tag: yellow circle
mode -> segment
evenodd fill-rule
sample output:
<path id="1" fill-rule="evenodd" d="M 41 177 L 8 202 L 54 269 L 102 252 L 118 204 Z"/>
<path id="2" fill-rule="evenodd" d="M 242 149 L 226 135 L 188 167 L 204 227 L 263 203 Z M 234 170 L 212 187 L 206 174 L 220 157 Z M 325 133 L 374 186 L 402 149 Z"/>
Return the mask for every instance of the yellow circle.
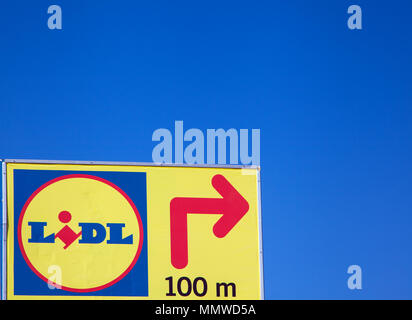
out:
<path id="1" fill-rule="evenodd" d="M 62 288 L 71 291 L 94 291 L 111 285 L 125 275 L 135 263 L 139 253 L 141 233 L 141 222 L 136 209 L 131 201 L 124 192 L 109 182 L 97 177 L 82 175 L 71 175 L 62 177 L 53 181 L 35 193 L 27 203 L 20 222 L 21 230 L 21 243 L 25 259 L 33 270 L 44 280 L 50 277 L 49 268 L 57 266 L 61 270 L 60 279 Z M 28 222 L 46 222 L 47 224 L 44 228 L 44 237 L 54 234 L 55 236 L 66 224 L 75 234 L 79 234 L 82 230 L 79 223 L 99 223 L 106 229 L 106 239 L 100 243 L 80 243 L 81 236 L 72 243 L 64 250 L 65 244 L 60 238 L 56 238 L 53 243 L 44 243 L 28 242 L 32 235 L 32 228 Z M 110 236 L 110 230 L 108 224 L 117 223 L 126 225 L 122 228 L 122 239 L 132 234 L 133 244 L 120 244 L 106 243 Z M 71 213 L 71 219 L 68 223 L 64 223 L 59 220 L 59 214 L 62 210 Z"/>

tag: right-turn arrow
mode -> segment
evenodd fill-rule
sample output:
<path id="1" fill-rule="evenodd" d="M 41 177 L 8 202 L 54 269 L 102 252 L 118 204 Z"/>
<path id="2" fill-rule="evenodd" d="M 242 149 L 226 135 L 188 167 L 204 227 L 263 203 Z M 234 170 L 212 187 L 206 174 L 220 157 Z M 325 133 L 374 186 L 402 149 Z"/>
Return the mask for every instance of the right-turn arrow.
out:
<path id="1" fill-rule="evenodd" d="M 222 214 L 222 217 L 214 224 L 213 231 L 215 236 L 220 238 L 225 237 L 249 210 L 249 204 L 242 196 L 229 182 L 225 177 L 219 174 L 212 177 L 212 186 L 218 191 L 222 198 L 191 198 L 177 197 L 172 199 L 170 203 L 171 245 L 171 259 L 172 265 L 176 268 L 181 269 L 186 267 L 188 263 L 187 217 L 187 214 Z"/>

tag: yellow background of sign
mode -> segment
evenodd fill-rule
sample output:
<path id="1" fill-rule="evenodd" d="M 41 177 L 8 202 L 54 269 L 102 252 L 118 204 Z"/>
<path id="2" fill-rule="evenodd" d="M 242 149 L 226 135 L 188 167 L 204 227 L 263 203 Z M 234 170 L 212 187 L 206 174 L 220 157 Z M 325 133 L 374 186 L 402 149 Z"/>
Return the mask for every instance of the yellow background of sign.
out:
<path id="1" fill-rule="evenodd" d="M 14 243 L 14 228 L 17 228 L 17 221 L 13 221 L 13 169 L 46 170 L 91 171 L 146 172 L 147 182 L 147 223 L 149 296 L 144 299 L 199 299 L 193 292 L 187 297 L 180 297 L 176 289 L 177 280 L 181 277 L 187 277 L 193 280 L 198 277 L 206 278 L 208 286 L 208 293 L 200 299 L 224 299 L 222 287 L 220 298 L 216 294 L 216 283 L 236 283 L 236 299 L 261 299 L 262 283 L 260 245 L 258 169 L 195 167 L 108 165 L 40 164 L 7 163 L 7 186 L 8 228 L 7 245 L 8 259 L 7 278 L 7 299 L 114 299 L 142 299 L 141 297 L 63 296 L 13 296 L 13 247 L 19 243 Z M 217 174 L 222 174 L 249 203 L 249 211 L 224 238 L 218 238 L 212 233 L 213 226 L 221 216 L 217 214 L 188 214 L 188 265 L 183 269 L 176 269 L 171 265 L 170 250 L 170 200 L 175 197 L 217 198 L 221 197 L 211 184 L 212 177 Z M 171 276 L 173 276 L 175 297 L 168 297 L 169 282 L 164 279 Z M 225 299 L 232 299 L 229 289 L 229 296 Z M 182 290 L 186 288 L 184 283 Z"/>

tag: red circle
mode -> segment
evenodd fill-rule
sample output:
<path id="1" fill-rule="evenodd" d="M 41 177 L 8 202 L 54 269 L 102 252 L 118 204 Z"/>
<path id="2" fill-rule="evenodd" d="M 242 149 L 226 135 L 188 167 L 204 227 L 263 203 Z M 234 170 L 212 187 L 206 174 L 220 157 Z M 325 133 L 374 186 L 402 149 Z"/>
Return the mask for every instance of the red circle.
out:
<path id="1" fill-rule="evenodd" d="M 66 211 L 61 211 L 63 212 L 60 212 L 58 216 L 59 220 L 63 223 L 67 223 L 70 222 L 72 217 L 71 216 L 70 212 Z"/>
<path id="2" fill-rule="evenodd" d="M 84 174 L 70 174 L 53 179 L 39 187 L 29 198 L 26 202 L 20 214 L 18 225 L 18 241 L 21 252 L 25 260 L 28 265 L 36 275 L 46 282 L 67 291 L 74 292 L 91 292 L 100 290 L 109 287 L 124 278 L 132 269 L 136 263 L 141 253 L 143 242 L 143 226 L 140 215 L 135 205 L 128 195 L 124 191 L 114 184 L 102 178 L 95 176 Z M 102 182 L 110 186 L 122 194 L 131 206 L 136 216 L 139 226 L 139 247 L 133 260 L 127 269 L 119 276 L 115 279 L 103 285 L 97 287 L 82 289 L 73 288 L 62 286 L 56 283 L 52 282 L 37 271 L 28 258 L 23 246 L 21 234 L 21 230 L 23 218 L 28 206 L 38 193 L 53 183 L 70 178 L 86 178 Z"/>

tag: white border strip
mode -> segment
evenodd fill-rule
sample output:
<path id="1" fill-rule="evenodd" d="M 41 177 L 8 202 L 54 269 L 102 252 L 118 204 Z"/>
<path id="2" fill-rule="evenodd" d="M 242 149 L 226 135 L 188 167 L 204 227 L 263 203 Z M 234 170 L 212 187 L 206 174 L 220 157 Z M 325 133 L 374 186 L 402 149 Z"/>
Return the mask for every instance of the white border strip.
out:
<path id="1" fill-rule="evenodd" d="M 256 165 L 233 165 L 211 164 L 184 164 L 164 163 L 142 162 L 128 162 L 106 161 L 83 161 L 61 160 L 44 160 L 22 159 L 5 159 L 4 162 L 9 163 L 21 163 L 48 164 L 69 164 L 92 165 L 108 165 L 131 166 L 148 166 L 171 167 L 180 167 L 213 168 L 246 169 L 259 169 L 260 167 Z"/>
<path id="2" fill-rule="evenodd" d="M 7 187 L 6 178 L 7 180 L 6 162 L 2 162 L 2 273 L 1 277 L 2 285 L 1 299 L 6 301 L 7 289 L 7 249 Z"/>

